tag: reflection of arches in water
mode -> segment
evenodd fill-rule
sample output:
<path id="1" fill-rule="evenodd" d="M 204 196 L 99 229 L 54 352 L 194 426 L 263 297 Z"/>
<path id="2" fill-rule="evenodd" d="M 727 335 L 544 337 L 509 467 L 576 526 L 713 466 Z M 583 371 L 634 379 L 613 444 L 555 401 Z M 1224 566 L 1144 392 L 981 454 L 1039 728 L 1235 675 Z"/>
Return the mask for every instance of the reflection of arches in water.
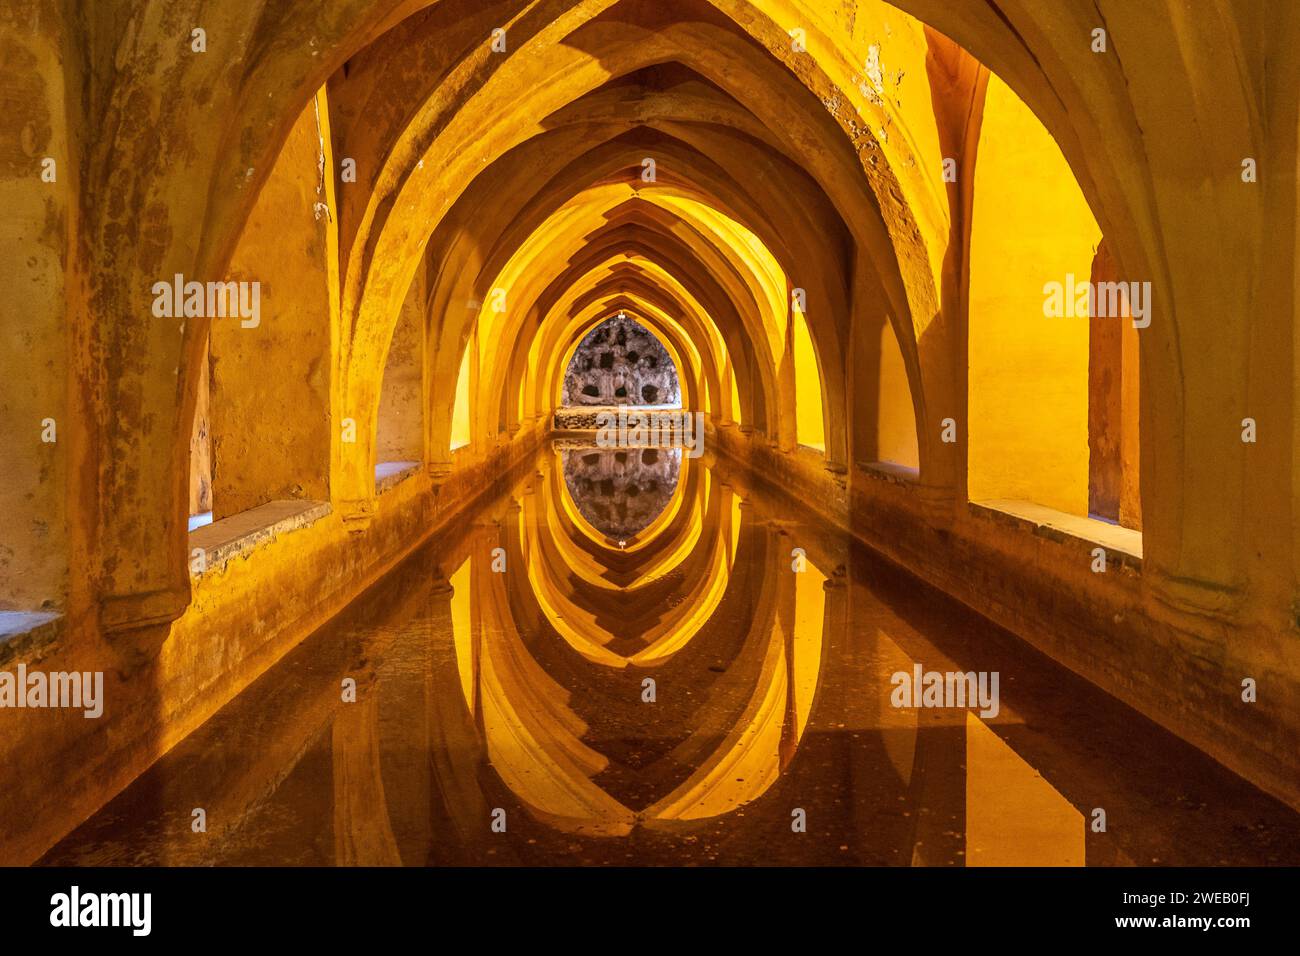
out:
<path id="1" fill-rule="evenodd" d="M 623 543 L 645 530 L 667 507 L 677 488 L 682 457 L 680 448 L 608 448 L 565 449 L 560 452 L 562 469 L 566 487 L 578 509 L 593 527 L 609 537 Z"/>
<path id="2" fill-rule="evenodd" d="M 493 574 L 485 562 L 467 559 L 453 575 L 452 617 L 457 667 L 466 704 L 479 727 L 490 762 L 500 778 L 535 817 L 563 831 L 605 836 L 626 834 L 634 825 L 660 826 L 727 813 L 762 796 L 789 763 L 808 724 L 817 690 L 824 646 L 825 576 L 814 566 L 793 575 L 770 528 L 752 523 L 732 534 L 731 519 L 741 520 L 736 497 L 714 482 L 715 516 L 694 549 L 730 565 L 739 547 L 754 552 L 741 576 L 721 575 L 723 596 L 748 612 L 716 620 L 716 602 L 699 624 L 711 624 L 710 634 L 737 630 L 739 644 L 725 669 L 716 675 L 694 660 L 678 666 L 694 668 L 693 685 L 717 705 L 689 708 L 685 737 L 656 763 L 630 768 L 599 749 L 590 720 L 578 714 L 583 698 L 569 688 L 575 673 L 595 682 L 606 669 L 591 669 L 597 655 L 582 653 L 576 664 L 567 643 L 548 641 L 539 623 L 560 623 L 539 593 L 538 583 L 565 579 L 565 567 L 534 568 L 559 559 L 557 548 L 529 545 L 529 541 L 568 531 L 551 523 L 531 524 L 530 517 L 558 516 L 554 501 L 527 503 L 549 486 L 544 479 L 505 520 L 521 526 L 505 530 L 531 562 L 528 576 Z M 638 811 L 613 796 L 601 782 L 616 768 L 622 776 L 642 774 L 658 781 L 657 799 Z M 693 613 L 688 600 L 666 600 L 661 647 L 683 645 L 675 628 Z M 685 574 L 664 582 L 673 596 L 697 590 Z M 577 614 L 596 587 L 572 591 L 566 612 Z M 571 675 L 565 686 L 552 676 L 551 670 Z M 666 700 L 653 706 L 670 710 L 675 704 Z M 589 604 L 585 609 L 591 623 L 596 620 Z M 681 780 L 681 767 L 693 768 Z"/>
<path id="3" fill-rule="evenodd" d="M 389 651 L 380 666 L 379 709 L 352 710 L 334 731 L 335 788 L 346 783 L 346 814 L 335 799 L 335 827 L 349 831 L 335 861 L 390 862 L 395 841 L 403 861 L 478 862 L 493 843 L 482 824 L 493 806 L 522 810 L 556 836 L 619 836 L 640 825 L 675 840 L 743 805 L 746 817 L 716 824 L 724 859 L 751 860 L 756 837 L 789 829 L 789 806 L 799 806 L 859 862 L 1074 865 L 1083 863 L 1086 828 L 1076 794 L 1045 778 L 1009 746 L 1004 727 L 993 728 L 962 711 L 940 721 L 888 704 L 888 673 L 911 667 L 919 636 L 869 597 L 855 606 L 881 626 L 845 645 L 846 588 L 823 580 L 819 571 L 789 572 L 787 539 L 748 522 L 731 586 L 742 595 L 770 595 L 753 613 L 744 643 L 700 710 L 705 719 L 662 762 L 691 770 L 641 807 L 608 782 L 625 773 L 616 752 L 604 748 L 585 704 L 591 695 L 540 648 L 556 646 L 520 608 L 527 588 L 508 589 L 507 575 L 491 574 L 489 560 L 463 560 L 430 609 L 437 619 L 448 623 L 446 653 L 419 641 L 430 671 Z M 380 731 L 378 760 L 372 724 L 397 697 L 394 678 L 427 685 L 434 775 L 429 781 L 441 826 L 434 834 L 402 822 L 426 803 L 389 792 L 393 762 L 412 752 L 411 721 L 394 711 Z M 768 862 L 806 862 L 826 858 L 774 847 Z M 499 537 L 495 528 L 456 554 L 482 555 Z M 823 694 L 821 674 L 835 671 L 839 690 Z M 838 558 L 810 547 L 818 568 Z M 483 776 L 485 759 L 496 773 Z"/>
<path id="4" fill-rule="evenodd" d="M 647 826 L 662 821 L 699 819 L 729 812 L 763 795 L 790 762 L 807 726 L 819 681 L 823 649 L 825 603 L 823 586 L 827 578 L 811 564 L 805 572 L 793 575 L 793 623 L 784 623 L 779 611 L 764 656 L 762 676 L 741 720 L 734 725 L 725 739 L 684 783 L 645 812 Z M 775 564 L 780 567 L 780 555 L 774 555 Z"/>
<path id="5" fill-rule="evenodd" d="M 676 519 L 633 553 L 603 550 L 598 556 L 570 540 L 583 534 L 573 522 L 566 491 L 560 488 L 554 471 L 539 483 L 540 489 L 524 495 L 518 534 L 509 538 L 518 541 L 534 599 L 553 628 L 572 648 L 589 660 L 612 667 L 653 666 L 662 663 L 687 644 L 714 613 L 725 594 L 736 557 L 740 526 L 738 497 L 711 478 L 707 469 L 693 469 L 681 486 L 682 505 Z M 608 570 L 611 561 L 621 564 L 623 573 L 611 582 Z M 618 634 L 611 630 L 610 621 L 618 621 Z M 639 616 L 629 617 L 631 609 L 640 609 Z"/>
<path id="6" fill-rule="evenodd" d="M 517 792 L 485 764 L 512 756 L 487 744 L 484 709 L 520 709 L 513 700 L 485 705 L 478 658 L 492 641 L 493 619 L 472 608 L 472 590 L 499 583 L 486 554 L 504 538 L 501 528 L 478 526 L 469 539 L 438 553 L 436 567 L 418 561 L 352 613 L 350 625 L 328 627 L 299 647 L 251 693 L 162 761 L 152 783 L 133 786 L 95 831 L 86 829 L 55 862 L 70 863 L 69 852 L 107 854 L 95 860 L 235 864 L 270 862 L 456 864 L 564 861 L 593 818 L 546 817 L 525 784 Z M 761 776 L 767 764 L 732 761 L 720 749 L 748 713 L 764 720 L 770 739 L 775 711 L 753 705 L 753 655 L 728 654 L 730 685 L 713 684 L 701 710 L 712 721 L 663 756 L 681 772 L 656 771 L 660 791 L 638 802 L 620 789 L 620 750 L 608 747 L 592 704 L 611 683 L 582 675 L 616 673 L 574 660 L 545 629 L 526 587 L 505 588 L 517 643 L 504 642 L 505 653 L 531 656 L 550 683 L 567 691 L 555 708 L 568 713 L 587 762 L 602 766 L 589 780 L 603 793 L 582 798 L 612 822 L 602 832 L 626 831 L 628 813 L 659 833 L 638 835 L 642 862 L 895 863 L 1062 865 L 1082 862 L 1085 843 L 1091 863 L 1151 858 L 1131 843 L 1119 851 L 1086 834 L 1087 778 L 1064 773 L 1057 762 L 1034 769 L 1044 741 L 1009 714 L 991 726 L 960 711 L 945 718 L 890 706 L 888 676 L 935 652 L 917 621 L 903 622 L 864 590 L 838 583 L 837 573 L 824 591 L 822 674 L 808 693 L 811 657 L 800 648 L 807 629 L 798 623 L 818 589 L 795 579 L 795 611 L 787 628 L 788 598 L 753 609 L 746 617 L 776 622 L 795 649 L 784 658 L 788 688 L 778 752 L 782 772 L 740 817 L 723 815 L 734 798 L 723 772 Z M 786 542 L 748 524 L 724 602 L 707 633 L 661 671 L 660 688 L 677 687 L 701 660 L 713 664 L 718 630 L 730 626 L 762 635 L 762 626 L 734 622 L 734 604 L 791 579 Z M 124 835 L 121 822 L 152 803 L 140 794 L 165 793 L 167 805 L 196 806 L 215 788 L 227 796 L 209 819 L 238 839 L 206 841 L 202 850 L 145 813 Z M 835 543 L 796 533 L 819 568 L 839 567 L 845 557 Z M 266 747 L 209 759 L 233 733 L 244 735 L 264 726 Z M 591 861 L 623 863 L 627 844 L 593 839 L 582 844 Z M 788 832 L 792 805 L 808 810 L 809 839 L 770 840 Z M 484 824 L 495 807 L 508 808 L 512 840 L 491 834 Z M 356 676 L 361 683 L 357 704 L 339 704 L 338 677 Z M 515 775 L 536 773 L 525 755 L 516 757 Z M 760 520 L 775 515 L 757 498 L 749 505 Z M 437 570 L 453 566 L 454 593 Z M 1153 853 L 1168 834 L 1143 837 Z M 478 574 L 464 558 L 483 555 Z M 510 723 L 497 716 L 493 739 Z M 759 741 L 750 752 L 769 753 L 769 743 Z"/>
<path id="7" fill-rule="evenodd" d="M 703 525 L 691 519 L 691 508 L 698 502 L 708 500 L 713 485 L 708 469 L 692 467 L 689 458 L 682 458 L 674 495 L 663 511 L 638 535 L 626 540 L 619 547 L 589 524 L 561 479 L 560 470 L 549 462 L 544 472 L 544 499 L 534 494 L 524 494 L 523 501 L 525 508 L 542 500 L 551 506 L 529 524 L 538 528 L 555 521 L 554 533 L 543 542 L 563 554 L 563 560 L 556 565 L 565 565 L 584 580 L 601 587 L 616 589 L 634 587 L 662 574 L 693 547 Z"/>

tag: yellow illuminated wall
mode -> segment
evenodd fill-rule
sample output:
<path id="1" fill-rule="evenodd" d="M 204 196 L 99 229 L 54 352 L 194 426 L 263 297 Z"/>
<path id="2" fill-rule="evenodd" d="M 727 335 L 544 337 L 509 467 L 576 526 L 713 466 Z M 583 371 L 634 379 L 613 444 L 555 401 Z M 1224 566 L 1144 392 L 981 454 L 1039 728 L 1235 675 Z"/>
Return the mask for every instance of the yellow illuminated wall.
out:
<path id="1" fill-rule="evenodd" d="M 877 457 L 879 461 L 916 468 L 920 465 L 914 407 L 902 355 L 892 325 L 886 321 L 882 326 L 880 335 L 877 437 Z"/>
<path id="2" fill-rule="evenodd" d="M 793 347 L 795 366 L 797 439 L 799 444 L 825 452 L 825 445 L 821 379 L 811 336 L 804 313 L 796 310 L 793 317 L 794 342 Z"/>
<path id="3" fill-rule="evenodd" d="M 969 336 L 969 497 L 973 500 L 1004 498 L 1027 500 L 1075 514 L 1088 514 L 1088 315 L 1075 318 L 1049 318 L 1044 315 L 1045 283 L 1088 280 L 1101 233 L 1057 144 L 1030 110 L 997 77 L 990 77 L 975 174 L 970 257 Z"/>
<path id="4" fill-rule="evenodd" d="M 450 446 L 452 450 L 468 445 L 471 440 L 470 384 L 473 341 L 466 346 L 458 376 L 453 415 Z"/>
<path id="5" fill-rule="evenodd" d="M 730 420 L 738 424 L 745 424 L 742 420 L 741 404 L 738 381 L 730 362 L 727 362 L 726 376 L 729 383 L 731 400 L 730 411 Z"/>

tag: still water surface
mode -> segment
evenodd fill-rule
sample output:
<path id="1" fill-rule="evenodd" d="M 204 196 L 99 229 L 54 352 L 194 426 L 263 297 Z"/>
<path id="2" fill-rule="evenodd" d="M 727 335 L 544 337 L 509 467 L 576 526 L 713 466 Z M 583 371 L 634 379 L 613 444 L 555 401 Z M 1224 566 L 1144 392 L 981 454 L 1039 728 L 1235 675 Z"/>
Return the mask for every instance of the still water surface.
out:
<path id="1" fill-rule="evenodd" d="M 299 646 L 46 856 L 51 864 L 389 865 L 702 864 L 1080 865 L 1300 863 L 1297 814 L 983 619 L 873 555 L 736 470 L 669 449 L 600 449 L 557 442 L 506 491 L 411 558 Z M 998 714 L 981 718 L 978 707 L 894 707 L 895 677 L 919 665 L 926 671 L 998 673 Z M 207 833 L 193 833 L 191 811 L 206 810 Z M 1106 810 L 1106 832 L 1093 832 L 1094 808 Z M 342 701 L 344 680 L 356 680 L 356 702 Z"/>

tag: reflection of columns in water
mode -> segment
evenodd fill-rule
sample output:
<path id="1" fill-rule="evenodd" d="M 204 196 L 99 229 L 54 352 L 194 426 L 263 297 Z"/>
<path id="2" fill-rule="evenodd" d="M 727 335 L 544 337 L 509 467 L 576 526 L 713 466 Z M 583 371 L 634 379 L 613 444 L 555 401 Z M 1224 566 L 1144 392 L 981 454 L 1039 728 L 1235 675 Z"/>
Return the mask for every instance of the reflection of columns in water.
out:
<path id="1" fill-rule="evenodd" d="M 523 634 L 530 635 L 540 635 L 548 632 L 549 626 L 536 601 L 523 599 L 532 587 L 520 585 L 518 581 L 526 581 L 530 572 L 529 559 L 522 546 L 523 536 L 524 507 L 519 499 L 513 499 L 502 517 L 503 536 L 501 546 L 506 550 L 508 574 L 514 573 L 522 576 L 515 581 L 515 586 L 506 588 L 510 599 L 509 612 Z M 538 480 L 523 493 L 533 503 L 540 496 Z M 528 529 L 528 535 L 541 533 L 539 529 Z M 532 508 L 533 513 L 537 513 L 536 508 Z"/>
<path id="2" fill-rule="evenodd" d="M 470 711 L 477 703 L 480 625 L 474 599 L 473 563 L 469 557 L 454 576 L 465 589 L 458 595 L 444 574 L 435 569 L 421 608 L 388 647 L 375 674 L 358 676 L 357 702 L 341 704 L 333 721 L 335 862 L 341 865 L 422 865 L 429 862 L 470 863 L 482 857 L 491 807 L 482 790 L 480 775 L 486 762 L 480 722 Z M 470 632 L 463 635 L 471 651 L 469 683 L 474 704 L 467 703 L 456 642 L 458 625 Z M 472 535 L 471 552 L 485 542 L 484 534 Z"/>
<path id="3" fill-rule="evenodd" d="M 394 604 L 387 607 L 383 621 L 400 621 L 398 633 L 388 638 L 386 622 L 375 627 L 373 653 L 379 665 L 363 664 L 353 676 L 356 681 L 356 700 L 337 705 L 331 729 L 334 770 L 334 839 L 336 862 L 340 865 L 400 865 L 403 861 L 390 816 L 382 767 L 396 755 L 397 805 L 407 812 L 413 788 L 417 807 L 421 796 L 431 785 L 427 772 L 421 773 L 416 756 L 427 749 L 427 727 L 424 704 L 427 687 L 427 643 L 423 620 L 429 608 L 429 588 L 418 567 L 408 564 L 395 573 L 402 577 L 389 587 L 402 584 Z M 399 820 L 398 832 L 414 844 L 417 863 L 427 826 L 405 812 Z M 381 686 L 387 702 L 381 713 Z"/>
<path id="4" fill-rule="evenodd" d="M 965 757 L 966 753 L 965 710 L 921 711 L 909 797 L 913 815 L 912 865 L 963 865 L 965 861 L 966 791 Z"/>
<path id="5" fill-rule="evenodd" d="M 483 792 L 479 777 L 487 761 L 479 724 L 471 708 L 478 709 L 478 629 L 472 613 L 472 573 L 474 540 L 471 536 L 471 554 L 452 576 L 453 585 L 442 579 L 436 583 L 432 597 L 430 640 L 432 661 L 429 706 L 431 724 L 430 755 L 436 788 L 431 805 L 436 863 L 471 863 L 479 859 L 487 838 L 491 807 Z M 461 648 L 473 648 L 470 660 L 462 664 Z M 469 695 L 468 699 L 462 665 L 468 668 Z M 468 628 L 468 634 L 456 633 L 460 628 Z"/>
<path id="6" fill-rule="evenodd" d="M 431 733 L 430 702 L 432 695 L 432 628 L 439 599 L 438 588 L 446 588 L 445 582 L 434 568 L 434 580 L 422 588 L 422 600 L 389 647 L 377 669 L 377 684 L 384 689 L 378 697 L 378 719 L 382 780 L 390 822 L 402 860 L 409 865 L 425 864 L 433 837 L 428 810 L 433 784 L 429 752 Z"/>
<path id="7" fill-rule="evenodd" d="M 779 593 L 774 623 L 783 640 L 786 689 L 784 715 L 779 746 L 779 766 L 783 772 L 794 756 L 798 743 L 797 731 L 798 715 L 796 704 L 797 682 L 795 670 L 796 638 L 795 628 L 798 573 L 779 575 Z"/>
<path id="8" fill-rule="evenodd" d="M 911 788 L 917 747 L 917 710 L 892 708 L 890 701 L 890 673 L 911 667 L 911 659 L 886 631 L 893 619 L 867 586 L 873 569 L 853 554 L 846 564 L 846 587 L 832 589 L 827 598 L 833 607 L 841 608 L 846 619 L 843 628 L 831 632 L 845 637 L 833 647 L 827 665 L 838 677 L 827 685 L 825 707 L 850 729 L 854 736 L 834 735 L 838 743 L 833 759 L 846 767 L 848 780 L 849 828 L 857 862 L 870 865 L 909 865 L 913 859 L 914 832 L 919 802 Z"/>
<path id="9" fill-rule="evenodd" d="M 785 770 L 793 760 L 803 734 L 812 726 L 814 704 L 821 685 L 821 674 L 832 648 L 839 647 L 845 629 L 845 586 L 842 578 L 828 577 L 818 583 L 823 596 L 820 607 L 809 601 L 809 589 L 805 587 L 802 594 L 805 603 L 799 605 L 801 579 L 792 575 L 795 579 L 795 600 L 789 610 L 789 619 L 794 623 L 786 630 L 787 686 L 786 726 L 782 728 L 781 769 Z M 820 627 L 820 639 L 813 645 L 809 640 L 813 635 L 804 631 L 814 625 Z M 805 726 L 799 726 L 799 712 L 803 710 Z M 811 668 L 813 675 L 811 681 L 806 676 Z"/>
<path id="10" fill-rule="evenodd" d="M 402 862 L 389 821 L 381 775 L 377 716 L 378 710 L 376 688 L 371 680 L 363 686 L 359 680 L 357 701 L 340 708 L 334 719 L 332 731 L 334 762 L 334 839 L 336 865 L 385 866 L 398 865 Z"/>

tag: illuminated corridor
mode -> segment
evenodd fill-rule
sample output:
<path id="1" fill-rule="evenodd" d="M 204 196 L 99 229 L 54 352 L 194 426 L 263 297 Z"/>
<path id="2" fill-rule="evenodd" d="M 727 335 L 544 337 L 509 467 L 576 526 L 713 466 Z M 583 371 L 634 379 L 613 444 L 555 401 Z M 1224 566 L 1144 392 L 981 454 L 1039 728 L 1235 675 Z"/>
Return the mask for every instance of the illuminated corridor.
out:
<path id="1" fill-rule="evenodd" d="M 942 866 L 1300 864 L 1300 343 L 1296 338 L 1300 8 L 1136 0 L 126 0 L 82 9 L 35 0 L 0 19 L 0 51 L 17 87 L 5 100 L 3 373 L 0 380 L 0 864 L 834 864 Z"/>

